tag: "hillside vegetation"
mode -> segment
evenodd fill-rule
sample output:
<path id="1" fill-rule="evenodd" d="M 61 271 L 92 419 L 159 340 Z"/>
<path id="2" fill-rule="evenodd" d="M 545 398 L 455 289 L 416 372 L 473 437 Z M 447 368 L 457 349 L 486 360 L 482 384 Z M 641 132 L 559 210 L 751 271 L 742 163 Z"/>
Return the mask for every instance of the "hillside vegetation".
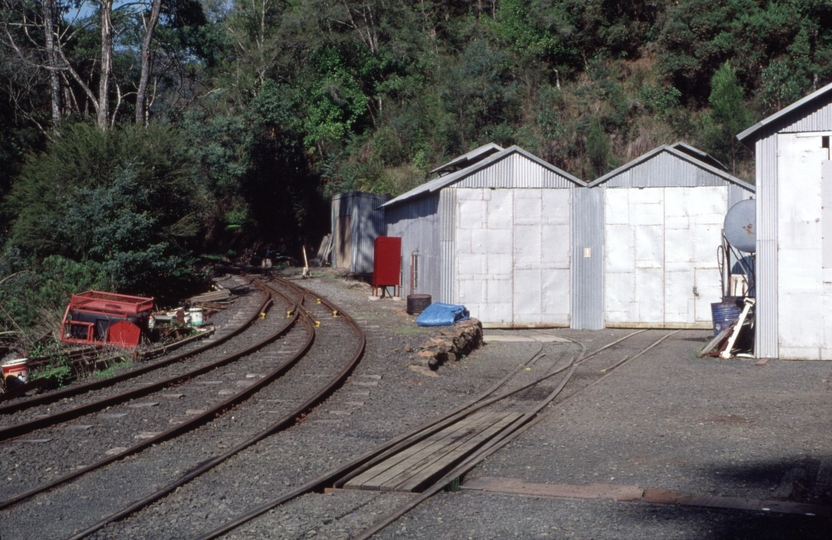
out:
<path id="1" fill-rule="evenodd" d="M 683 0 L 679 1 L 539 0 L 283 0 L 160 0 L 79 2 L 63 0 L 0 0 L 0 195 L 2 199 L 0 276 L 15 276 L 0 284 L 0 322 L 8 331 L 31 327 L 49 318 L 71 290 L 93 286 L 171 298 L 202 279 L 191 266 L 199 257 L 241 254 L 245 248 L 272 249 L 299 258 L 299 246 L 315 247 L 330 225 L 326 197 L 341 191 L 359 190 L 396 195 L 426 180 L 430 169 L 482 144 L 518 145 L 584 180 L 591 180 L 661 144 L 683 140 L 711 153 L 739 177 L 753 181 L 753 155 L 735 140 L 735 134 L 832 80 L 832 0 Z"/>

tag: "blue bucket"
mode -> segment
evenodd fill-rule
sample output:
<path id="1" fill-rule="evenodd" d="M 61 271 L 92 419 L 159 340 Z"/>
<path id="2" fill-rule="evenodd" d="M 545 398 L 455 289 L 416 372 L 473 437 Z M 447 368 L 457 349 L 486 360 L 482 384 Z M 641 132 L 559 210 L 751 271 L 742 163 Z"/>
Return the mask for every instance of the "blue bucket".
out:
<path id="1" fill-rule="evenodd" d="M 738 319 L 741 313 L 742 309 L 735 300 L 716 303 L 711 303 L 714 332 L 715 336 L 730 326 L 731 323 Z"/>

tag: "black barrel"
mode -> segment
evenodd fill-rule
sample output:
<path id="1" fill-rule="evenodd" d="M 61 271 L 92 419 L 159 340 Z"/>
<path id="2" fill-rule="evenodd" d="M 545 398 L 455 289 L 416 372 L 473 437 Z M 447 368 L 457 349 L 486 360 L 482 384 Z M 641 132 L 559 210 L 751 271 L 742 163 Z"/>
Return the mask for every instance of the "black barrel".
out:
<path id="1" fill-rule="evenodd" d="M 431 295 L 425 294 L 413 294 L 407 296 L 407 314 L 418 314 L 425 310 L 432 302 Z"/>

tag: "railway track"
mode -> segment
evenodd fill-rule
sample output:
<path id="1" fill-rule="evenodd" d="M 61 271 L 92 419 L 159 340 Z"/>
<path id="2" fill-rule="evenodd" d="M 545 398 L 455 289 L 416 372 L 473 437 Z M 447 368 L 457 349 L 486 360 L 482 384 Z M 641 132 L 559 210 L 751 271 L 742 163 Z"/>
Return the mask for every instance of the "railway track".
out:
<path id="1" fill-rule="evenodd" d="M 51 506 L 72 508 L 84 494 L 96 492 L 102 500 L 95 502 L 96 512 L 136 503 L 137 496 L 149 494 L 141 500 L 149 501 L 164 495 L 165 486 L 180 485 L 228 459 L 263 438 L 293 425 L 340 384 L 360 359 L 364 345 L 363 334 L 348 316 L 338 313 L 336 308 L 324 300 L 307 293 L 285 281 L 264 284 L 273 296 L 284 298 L 283 309 L 273 308 L 257 326 L 284 327 L 271 332 L 271 343 L 260 343 L 256 354 L 250 354 L 208 373 L 188 377 L 185 384 L 165 388 L 136 402 L 105 410 L 105 416 L 122 415 L 111 420 L 122 421 L 136 411 L 161 411 L 162 404 L 176 403 L 178 412 L 131 419 L 129 431 L 135 437 L 147 433 L 148 439 L 116 452 L 112 457 L 81 469 L 81 473 L 65 475 L 59 481 L 37 487 L 49 489 L 65 483 L 62 488 L 41 496 L 35 504 L 46 498 Z M 39 511 L 23 504 L 8 511 L 9 519 L 37 522 Z M 15 507 L 38 492 L 30 490 L 0 503 L 4 507 Z M 168 430 L 158 434 L 152 431 L 135 433 L 136 427 L 152 423 L 156 425 L 173 424 Z M 110 491 L 107 487 L 125 484 L 126 477 L 131 489 Z M 69 441 L 70 448 L 50 454 L 67 455 L 72 446 Z M 81 526 L 90 523 L 76 514 Z M 158 463 L 170 463 L 171 467 L 160 467 Z M 137 454 L 128 460 L 123 459 L 129 454 Z M 74 425 L 87 420 L 73 420 Z"/>
<path id="2" fill-rule="evenodd" d="M 620 349 L 612 354 L 603 354 L 608 348 L 586 356 L 583 352 L 566 359 L 566 348 L 556 354 L 542 354 L 542 347 L 525 363 L 467 404 L 440 418 L 395 439 L 355 459 L 333 471 L 293 489 L 281 480 L 281 471 L 287 464 L 279 463 L 280 456 L 272 450 L 279 442 L 272 440 L 270 445 L 251 451 L 248 456 L 218 470 L 199 477 L 190 485 L 178 490 L 172 495 L 145 508 L 150 501 L 143 501 L 128 507 L 72 538 L 81 538 L 91 535 L 95 538 L 128 536 L 142 538 L 168 538 L 191 537 L 194 530 L 205 529 L 205 525 L 223 519 L 215 514 L 228 513 L 225 502 L 218 503 L 224 512 L 215 512 L 217 501 L 212 492 L 222 484 L 225 498 L 234 508 L 242 508 L 259 498 L 265 500 L 275 491 L 286 491 L 281 496 L 227 521 L 209 533 L 197 536 L 201 538 L 214 538 L 230 532 L 260 515 L 302 496 L 313 496 L 327 488 L 340 488 L 386 458 L 414 445 L 466 417 L 483 414 L 491 407 L 490 414 L 511 415 L 506 425 L 516 428 L 505 432 L 506 436 L 531 421 L 559 395 L 571 380 L 574 387 L 579 379 L 585 379 L 578 389 L 569 395 L 574 395 L 608 373 L 600 371 L 621 364 Z M 628 348 L 625 358 L 631 358 L 651 345 L 656 346 L 655 333 L 650 333 L 650 343 L 644 343 L 645 336 Z M 158 523 L 166 523 L 169 513 L 177 513 L 178 520 L 191 526 L 172 530 L 168 524 L 161 530 L 153 526 Z M 276 474 L 270 477 L 263 475 L 263 461 L 275 466 Z M 535 396 L 547 384 L 552 386 L 544 389 L 549 399 L 542 400 Z M 304 471 L 306 478 L 313 477 L 314 470 Z M 258 470 L 258 476 L 251 478 L 249 470 Z M 102 526 L 117 520 L 121 521 L 101 530 Z M 583 372 L 598 374 L 593 377 L 585 376 Z M 641 336 L 640 331 L 626 337 Z M 582 370 L 580 376 L 574 377 L 578 369 Z M 166 494 L 172 491 L 172 484 Z"/>
<path id="3" fill-rule="evenodd" d="M 246 534 L 258 529 L 257 518 L 302 496 L 318 498 L 324 489 L 387 489 L 354 485 L 363 476 L 379 476 L 370 471 L 395 455 L 464 420 L 489 415 L 500 418 L 503 425 L 472 454 L 449 462 L 426 480 L 413 485 L 409 503 L 366 530 L 363 537 L 369 537 L 426 498 L 462 476 L 466 470 L 534 424 L 551 407 L 579 394 L 639 353 L 660 343 L 667 333 L 637 332 L 589 355 L 578 351 L 578 345 L 544 352 L 542 347 L 523 364 L 466 405 L 357 457 L 321 476 L 321 456 L 286 461 L 286 454 L 297 454 L 298 440 L 312 454 L 314 445 L 344 445 L 343 438 L 330 440 L 316 428 L 313 442 L 302 442 L 309 428 L 303 420 L 308 412 L 339 387 L 361 357 L 364 336 L 351 319 L 326 300 L 301 291 L 282 280 L 271 284 L 273 294 L 304 305 L 293 310 L 297 320 L 289 333 L 274 342 L 273 356 L 285 358 L 298 349 L 304 334 L 315 336 L 305 355 L 298 353 L 294 363 L 239 403 L 215 410 L 213 416 L 189 431 L 143 447 L 127 460 L 123 455 L 95 469 L 73 477 L 29 502 L 28 496 L 11 502 L 0 518 L 16 522 L 11 531 L 23 531 L 42 520 L 44 509 L 68 522 L 55 529 L 62 532 L 37 537 L 103 538 L 122 537 L 149 538 L 220 537 L 247 523 Z M 234 373 L 239 382 L 261 380 L 263 373 L 252 367 L 241 380 L 241 369 Z M 212 387 L 195 381 L 167 393 L 190 393 L 193 386 Z M 96 510 L 85 516 L 79 507 Z M 185 396 L 169 398 L 176 402 Z"/>
<path id="4" fill-rule="evenodd" d="M 93 395 L 96 391 L 110 387 L 117 383 L 145 377 L 152 372 L 184 361 L 193 360 L 198 354 L 216 347 L 242 332 L 257 319 L 259 315 L 265 308 L 270 299 L 266 294 L 244 296 L 240 307 L 234 317 L 228 321 L 202 342 L 189 342 L 177 354 L 167 355 L 134 369 L 127 370 L 115 376 L 104 379 L 94 379 L 74 383 L 65 388 L 29 398 L 18 398 L 0 406 L 0 428 L 17 423 L 11 415 L 20 411 L 29 411 L 34 416 L 45 416 L 52 413 L 43 409 L 37 411 L 36 407 L 56 403 L 74 401 L 76 396 L 87 394 Z M 241 279 L 236 285 L 247 287 L 250 282 Z"/>
<path id="5" fill-rule="evenodd" d="M 441 417 L 409 432 L 292 491 L 256 507 L 205 534 L 194 536 L 202 540 L 216 538 L 230 534 L 245 524 L 300 497 L 321 497 L 315 494 L 330 488 L 367 489 L 379 492 L 411 492 L 419 495 L 406 498 L 407 502 L 353 538 L 369 538 L 439 491 L 458 481 L 468 470 L 542 419 L 544 414 L 553 407 L 578 395 L 611 374 L 614 370 L 658 345 L 672 333 L 637 331 L 588 354 L 580 343 L 581 351 L 566 362 L 562 356 L 546 360 L 542 359 L 540 350 L 529 357 L 528 361 L 468 403 Z M 397 459 L 397 455 L 413 456 L 416 446 L 467 418 L 484 417 L 488 409 L 502 420 L 492 420 L 481 433 L 490 429 L 492 437 L 481 440 L 476 450 L 451 461 L 448 457 L 444 468 L 431 467 L 426 461 L 437 461 L 435 457 L 427 460 Z M 418 470 L 420 466 L 434 472 L 420 480 L 401 474 L 402 470 Z M 246 537 L 269 528 L 253 524 L 240 537 Z M 382 487 L 387 480 L 388 488 Z"/>

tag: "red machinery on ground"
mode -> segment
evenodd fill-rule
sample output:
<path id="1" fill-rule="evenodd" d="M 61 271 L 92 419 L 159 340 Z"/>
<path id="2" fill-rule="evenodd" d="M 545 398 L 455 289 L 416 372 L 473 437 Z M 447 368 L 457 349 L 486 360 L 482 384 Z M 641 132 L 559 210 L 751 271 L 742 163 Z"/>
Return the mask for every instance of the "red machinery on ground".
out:
<path id="1" fill-rule="evenodd" d="M 148 320 L 154 305 L 154 299 L 97 291 L 89 291 L 72 295 L 71 302 L 67 308 L 62 322 L 61 342 L 100 345 L 109 344 L 133 349 L 138 345 L 142 331 L 147 329 Z"/>

